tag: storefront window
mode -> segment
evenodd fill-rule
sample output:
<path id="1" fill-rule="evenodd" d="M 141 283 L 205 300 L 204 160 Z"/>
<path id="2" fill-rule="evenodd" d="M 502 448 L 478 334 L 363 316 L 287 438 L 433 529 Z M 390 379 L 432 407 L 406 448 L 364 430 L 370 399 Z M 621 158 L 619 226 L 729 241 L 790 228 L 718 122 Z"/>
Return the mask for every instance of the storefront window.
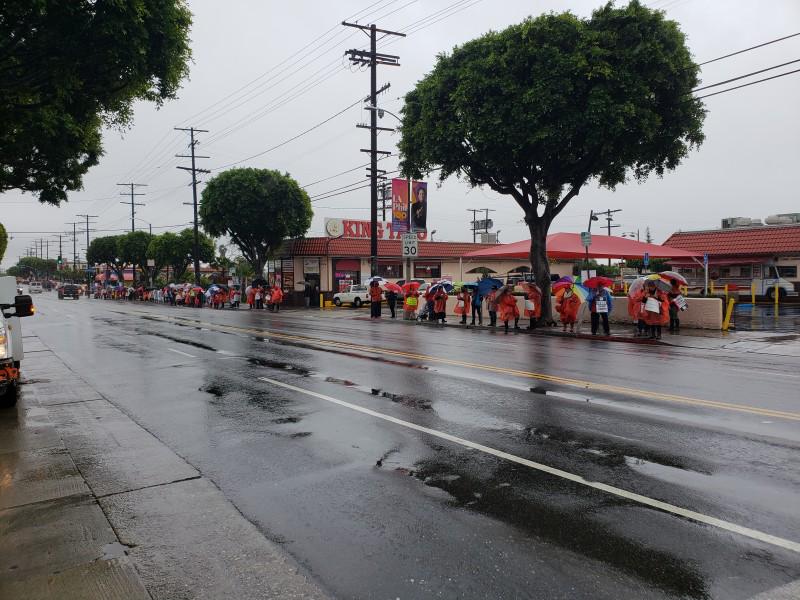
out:
<path id="1" fill-rule="evenodd" d="M 333 283 L 335 292 L 342 291 L 352 284 L 360 284 L 360 259 L 337 259 L 333 261 L 334 279 Z"/>
<path id="2" fill-rule="evenodd" d="M 398 261 L 398 262 L 385 263 L 379 262 L 378 267 L 378 275 L 388 279 L 399 279 L 403 277 L 403 270 L 402 263 Z"/>
<path id="3" fill-rule="evenodd" d="M 441 277 L 441 263 L 423 262 L 416 262 L 414 265 L 414 278 L 433 279 L 437 279 Z"/>

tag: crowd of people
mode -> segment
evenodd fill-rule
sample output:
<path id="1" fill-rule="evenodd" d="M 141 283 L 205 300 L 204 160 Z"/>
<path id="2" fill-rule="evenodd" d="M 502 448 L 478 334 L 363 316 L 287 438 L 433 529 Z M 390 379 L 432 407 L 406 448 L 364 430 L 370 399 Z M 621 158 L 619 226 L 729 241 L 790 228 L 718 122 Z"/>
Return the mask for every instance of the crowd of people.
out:
<path id="1" fill-rule="evenodd" d="M 521 282 L 516 285 L 505 285 L 494 279 L 490 285 L 484 285 L 480 282 L 453 285 L 442 281 L 420 292 L 420 285 L 410 282 L 401 287 L 374 278 L 368 285 L 372 319 L 379 319 L 384 298 L 392 318 L 396 318 L 396 304 L 401 301 L 404 320 L 426 320 L 446 324 L 448 298 L 455 293 L 456 301 L 453 312 L 460 317 L 460 325 L 483 325 L 484 307 L 488 313 L 490 327 L 497 327 L 500 322 L 507 333 L 511 327 L 519 331 L 521 318 L 528 318 L 528 329 L 534 329 L 540 321 L 542 306 L 542 291 L 534 282 Z M 659 339 L 662 334 L 662 326 L 668 325 L 670 333 L 678 333 L 680 326 L 679 314 L 688 307 L 681 293 L 681 282 L 671 277 L 658 277 L 637 280 L 631 288 L 628 297 L 628 312 L 634 324 L 635 336 Z M 609 317 L 615 304 L 610 280 L 600 277 L 591 278 L 582 284 L 568 277 L 556 282 L 553 287 L 556 312 L 564 332 L 578 333 L 588 311 L 592 335 L 611 335 Z M 522 289 L 524 300 L 522 312 L 519 307 L 515 291 L 517 287 Z"/>
<path id="2" fill-rule="evenodd" d="M 208 307 L 215 309 L 231 308 L 236 309 L 240 308 L 243 299 L 250 309 L 267 309 L 274 312 L 278 312 L 284 299 L 284 293 L 278 285 L 272 286 L 265 283 L 258 283 L 246 287 L 243 293 L 238 286 L 228 286 L 214 283 L 206 289 L 189 283 L 183 284 L 170 284 L 162 287 L 150 288 L 142 286 L 125 286 L 121 285 L 109 286 L 96 285 L 93 296 L 99 299 L 149 302 L 174 306 L 199 308 Z"/>

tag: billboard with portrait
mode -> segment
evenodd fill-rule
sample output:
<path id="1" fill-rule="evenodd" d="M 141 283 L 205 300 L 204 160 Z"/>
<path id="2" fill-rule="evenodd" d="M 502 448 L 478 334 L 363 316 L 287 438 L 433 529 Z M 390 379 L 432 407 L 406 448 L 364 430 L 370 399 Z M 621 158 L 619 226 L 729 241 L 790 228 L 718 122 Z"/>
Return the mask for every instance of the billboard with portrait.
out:
<path id="1" fill-rule="evenodd" d="M 427 182 L 423 182 L 413 181 L 411 186 L 412 196 L 410 200 L 409 215 L 410 230 L 413 232 L 423 231 L 427 231 Z"/>
<path id="2" fill-rule="evenodd" d="M 392 179 L 392 230 L 397 233 L 409 232 L 408 192 L 408 179 L 395 179 Z"/>

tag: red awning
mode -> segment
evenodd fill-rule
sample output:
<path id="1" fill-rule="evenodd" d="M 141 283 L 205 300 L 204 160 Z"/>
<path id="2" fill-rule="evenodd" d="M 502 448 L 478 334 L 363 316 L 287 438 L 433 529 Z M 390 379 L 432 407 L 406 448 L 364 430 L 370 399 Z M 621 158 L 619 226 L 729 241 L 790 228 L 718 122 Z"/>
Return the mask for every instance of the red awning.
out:
<path id="1" fill-rule="evenodd" d="M 589 254 L 589 258 L 636 259 L 641 259 L 646 252 L 651 259 L 658 258 L 685 258 L 700 257 L 701 253 L 641 242 L 620 237 L 593 234 Z M 581 243 L 580 234 L 563 232 L 547 235 L 547 256 L 552 259 L 582 259 L 587 255 Z M 464 257 L 471 258 L 518 259 L 528 259 L 530 249 L 530 240 L 523 240 L 515 243 L 499 245 L 468 253 Z"/>

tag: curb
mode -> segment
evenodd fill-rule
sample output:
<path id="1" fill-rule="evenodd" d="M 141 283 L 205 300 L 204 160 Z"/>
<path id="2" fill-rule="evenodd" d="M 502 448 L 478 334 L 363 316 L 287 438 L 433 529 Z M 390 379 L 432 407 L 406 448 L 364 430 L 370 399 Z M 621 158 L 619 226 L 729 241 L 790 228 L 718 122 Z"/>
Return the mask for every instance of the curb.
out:
<path id="1" fill-rule="evenodd" d="M 522 328 L 515 330 L 510 328 L 509 333 L 539 336 L 546 336 L 573 339 L 628 343 L 653 346 L 672 346 L 676 345 L 665 341 L 646 338 L 627 337 L 617 336 L 594 335 L 582 333 L 565 333 L 561 331 L 549 331 L 545 329 L 534 329 Z M 425 321 L 409 321 L 401 319 L 382 318 L 380 320 L 410 326 L 445 327 L 481 331 L 490 331 L 505 332 L 502 326 L 494 328 L 484 325 L 463 325 L 459 323 L 436 323 Z M 372 319 L 365 316 L 357 316 L 352 319 L 367 321 Z"/>

